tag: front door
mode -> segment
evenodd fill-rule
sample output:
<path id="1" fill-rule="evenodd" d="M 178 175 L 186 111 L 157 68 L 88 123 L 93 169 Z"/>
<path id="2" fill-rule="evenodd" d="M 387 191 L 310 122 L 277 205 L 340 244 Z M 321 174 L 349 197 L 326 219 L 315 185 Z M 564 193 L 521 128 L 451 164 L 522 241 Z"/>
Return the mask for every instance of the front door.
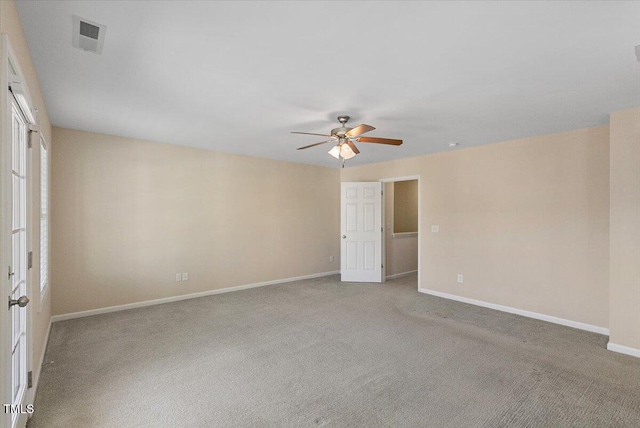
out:
<path id="1" fill-rule="evenodd" d="M 27 142 L 29 135 L 27 123 L 18 105 L 11 96 L 11 134 L 12 142 L 11 146 L 10 165 L 6 165 L 11 173 L 7 212 L 9 216 L 8 223 L 10 224 L 9 261 L 8 277 L 5 283 L 8 290 L 9 302 L 2 303 L 2 310 L 9 310 L 10 344 L 10 355 L 5 354 L 10 364 L 10 404 L 9 412 L 5 407 L 5 413 L 10 413 L 10 427 L 24 427 L 27 417 L 26 404 L 28 383 L 27 382 L 28 360 L 28 332 L 27 323 L 28 317 L 27 250 Z"/>
<path id="2" fill-rule="evenodd" d="M 382 223 L 381 219 L 382 211 L 382 184 L 378 182 L 342 182 L 341 196 L 341 281 L 362 282 L 382 282 Z"/>

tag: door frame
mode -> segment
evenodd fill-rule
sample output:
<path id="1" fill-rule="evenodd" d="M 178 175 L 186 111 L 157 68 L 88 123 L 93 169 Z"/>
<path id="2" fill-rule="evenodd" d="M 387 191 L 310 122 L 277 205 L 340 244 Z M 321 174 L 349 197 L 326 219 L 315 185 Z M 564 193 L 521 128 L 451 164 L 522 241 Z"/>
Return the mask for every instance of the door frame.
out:
<path id="1" fill-rule="evenodd" d="M 0 152 L 0 292 L 0 349 L 7 350 L 11 341 L 10 312 L 6 307 L 9 297 L 6 283 L 8 276 L 8 268 L 11 263 L 8 250 L 11 246 L 11 217 L 8 213 L 13 201 L 10 199 L 12 130 L 11 111 L 12 96 L 9 92 L 10 65 L 13 70 L 22 83 L 22 90 L 33 113 L 33 103 L 28 90 L 27 83 L 14 50 L 6 34 L 2 34 L 1 39 L 0 88 L 0 120 L 1 130 L 0 141 L 1 145 Z M 32 248 L 33 206 L 32 195 L 32 152 L 28 146 L 33 136 L 27 119 L 26 176 L 26 247 L 27 255 Z M 31 302 L 27 307 L 26 319 L 27 349 L 27 373 L 33 370 L 33 348 L 32 311 L 36 303 L 34 298 L 33 269 L 27 268 L 26 278 L 27 282 L 27 294 Z M 11 404 L 11 361 L 6 359 L 4 351 L 0 353 L 0 404 Z M 11 413 L 5 413 L 3 407 L 0 411 L 0 426 L 11 426 Z M 27 388 L 25 396 L 25 405 L 33 403 L 34 388 Z"/>
<path id="2" fill-rule="evenodd" d="M 385 184 L 394 182 L 418 180 L 418 280 L 417 289 L 420 290 L 422 268 L 421 265 L 422 261 L 421 257 L 422 239 L 422 229 L 420 225 L 422 218 L 422 190 L 421 175 L 412 175 L 408 176 L 404 176 L 383 178 L 379 180 L 382 184 L 384 193 Z M 382 283 L 386 282 L 386 244 L 387 246 L 386 237 L 386 194 L 384 194 L 382 204 L 382 223 L 385 230 L 382 236 L 382 258 L 383 262 L 382 275 Z"/>

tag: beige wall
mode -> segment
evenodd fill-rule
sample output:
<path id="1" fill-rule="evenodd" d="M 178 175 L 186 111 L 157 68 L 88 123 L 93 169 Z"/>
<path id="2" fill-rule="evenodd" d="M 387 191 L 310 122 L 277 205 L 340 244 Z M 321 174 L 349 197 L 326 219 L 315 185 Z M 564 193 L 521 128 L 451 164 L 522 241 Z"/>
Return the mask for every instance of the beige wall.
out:
<path id="1" fill-rule="evenodd" d="M 640 350 L 640 109 L 632 109 L 610 114 L 610 167 L 611 171 L 610 192 L 610 342 Z"/>
<path id="2" fill-rule="evenodd" d="M 53 313 L 62 314 L 210 290 L 339 270 L 339 170 L 263 159 L 58 128 L 53 129 L 56 146 L 52 161 L 52 253 Z M 176 282 L 175 275 L 180 272 L 189 272 L 188 282 Z"/>
<path id="3" fill-rule="evenodd" d="M 39 288 L 40 278 L 38 266 L 39 255 L 40 225 L 39 221 L 40 169 L 39 150 L 32 149 L 30 153 L 31 161 L 31 175 L 30 200 L 33 217 L 30 223 L 31 231 L 29 247 L 34 251 L 34 269 L 29 270 L 30 290 L 31 329 L 33 340 L 32 352 L 33 369 L 36 376 L 39 372 L 39 365 L 51 316 L 51 291 L 46 295 L 43 302 L 39 301 Z M 7 35 L 15 53 L 20 67 L 25 78 L 34 106 L 38 111 L 36 117 L 39 128 L 49 145 L 49 149 L 53 151 L 51 137 L 51 127 L 31 58 L 30 53 L 16 6 L 13 0 L 1 0 L 0 5 L 0 33 Z M 33 143 L 36 149 L 37 144 Z"/>
<path id="4" fill-rule="evenodd" d="M 385 184 L 384 194 L 385 212 L 385 272 L 387 277 L 408 272 L 416 271 L 418 267 L 418 236 L 411 236 L 393 237 L 395 217 L 396 186 L 399 182 L 390 182 Z"/>
<path id="5" fill-rule="evenodd" d="M 421 277 L 420 287 L 604 327 L 608 327 L 609 234 L 609 127 L 602 126 L 568 132 L 346 169 L 341 172 L 341 181 L 374 181 L 382 178 L 421 175 L 421 216 L 419 226 L 421 241 L 420 269 Z M 456 274 L 464 274 L 464 284 L 456 283 Z M 440 226 L 439 233 L 430 233 L 432 223 Z"/>
<path id="6" fill-rule="evenodd" d="M 418 229 L 418 180 L 409 180 L 405 181 L 393 182 L 394 192 L 394 232 L 399 233 L 416 232 Z"/>

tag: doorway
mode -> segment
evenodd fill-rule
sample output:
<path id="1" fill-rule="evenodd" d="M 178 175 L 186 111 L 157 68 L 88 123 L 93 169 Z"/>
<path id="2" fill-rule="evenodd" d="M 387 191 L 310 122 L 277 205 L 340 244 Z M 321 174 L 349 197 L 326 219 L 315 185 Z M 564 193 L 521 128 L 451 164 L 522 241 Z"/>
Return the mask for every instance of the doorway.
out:
<path id="1" fill-rule="evenodd" d="M 380 180 L 383 186 L 383 208 L 382 213 L 384 229 L 382 246 L 383 268 L 383 281 L 418 274 L 418 289 L 420 282 L 420 257 L 421 239 L 419 231 L 421 198 L 420 185 L 420 175 L 415 176 L 395 177 Z"/>

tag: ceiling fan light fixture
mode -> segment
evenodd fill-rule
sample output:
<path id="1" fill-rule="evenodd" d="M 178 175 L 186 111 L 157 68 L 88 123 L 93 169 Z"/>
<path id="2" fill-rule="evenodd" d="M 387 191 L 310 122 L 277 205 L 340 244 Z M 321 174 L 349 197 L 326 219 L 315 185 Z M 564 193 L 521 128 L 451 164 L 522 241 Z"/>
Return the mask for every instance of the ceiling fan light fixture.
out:
<path id="1" fill-rule="evenodd" d="M 351 148 L 348 144 L 344 143 L 341 145 L 340 152 L 341 157 L 346 160 L 353 158 L 356 154 Z"/>
<path id="2" fill-rule="evenodd" d="M 340 146 L 336 145 L 328 152 L 330 155 L 337 159 L 339 159 L 341 151 Z"/>

